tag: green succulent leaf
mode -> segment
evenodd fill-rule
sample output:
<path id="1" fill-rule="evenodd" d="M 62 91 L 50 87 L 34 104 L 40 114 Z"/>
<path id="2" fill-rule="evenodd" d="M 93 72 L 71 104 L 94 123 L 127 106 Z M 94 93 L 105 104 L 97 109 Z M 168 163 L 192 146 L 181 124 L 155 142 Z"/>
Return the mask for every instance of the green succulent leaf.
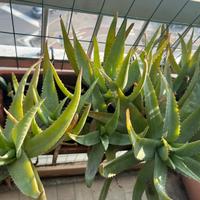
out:
<path id="1" fill-rule="evenodd" d="M 35 68 L 35 70 L 32 78 L 30 83 L 25 97 L 24 98 L 23 104 L 24 112 L 27 112 L 34 104 L 33 91 L 33 87 L 36 91 L 38 82 L 40 71 L 40 62 Z"/>
<path id="2" fill-rule="evenodd" d="M 124 47 L 126 36 L 126 28 L 127 20 L 125 19 L 122 24 L 112 45 L 108 54 L 108 55 L 105 60 L 104 65 L 105 72 L 114 80 L 119 72 L 121 63 L 121 58 L 124 53 Z"/>
<path id="3" fill-rule="evenodd" d="M 174 148 L 174 150 L 173 151 L 177 154 L 175 155 L 181 156 L 185 156 L 189 157 L 191 156 L 198 155 L 200 151 L 200 140 L 196 141 L 188 143 L 183 144 L 179 147 L 178 148 Z"/>
<path id="4" fill-rule="evenodd" d="M 42 99 L 46 99 L 45 100 L 44 104 L 49 111 L 54 112 L 55 108 L 56 107 L 60 104 L 59 103 L 57 92 L 54 81 L 53 76 L 51 69 L 52 68 L 48 68 L 44 76 L 42 90 L 42 96 L 41 94 Z"/>
<path id="5" fill-rule="evenodd" d="M 145 106 L 145 107 L 147 114 L 147 118 L 149 125 L 149 129 L 148 136 L 155 139 L 160 138 L 161 138 L 162 134 L 163 120 L 160 110 L 156 94 L 153 86 L 151 81 L 149 77 L 148 76 L 144 85 Z"/>
<path id="6" fill-rule="evenodd" d="M 20 157 L 21 149 L 22 146 L 27 135 L 29 129 L 31 125 L 31 123 L 37 112 L 37 111 L 41 105 L 44 101 L 41 102 L 30 109 L 19 122 L 16 126 L 13 127 L 12 132 L 12 138 L 16 148 L 16 157 L 18 158 Z"/>
<path id="7" fill-rule="evenodd" d="M 111 135 L 114 133 L 117 128 L 119 118 L 120 112 L 120 101 L 118 101 L 116 107 L 116 109 L 112 117 L 105 125 L 105 129 L 108 134 Z"/>
<path id="8" fill-rule="evenodd" d="M 139 160 L 149 160 L 153 158 L 157 147 L 160 146 L 160 142 L 159 141 L 147 138 L 142 138 L 138 135 L 136 133 L 131 123 L 130 118 L 130 114 L 129 110 L 127 110 L 126 115 L 126 124 L 130 139 L 133 146 L 133 150 L 136 158 Z"/>
<path id="9" fill-rule="evenodd" d="M 181 69 L 179 65 L 178 65 L 174 56 L 171 48 L 169 46 L 168 51 L 169 53 L 168 60 L 171 65 L 171 67 L 175 73 L 180 73 Z"/>
<path id="10" fill-rule="evenodd" d="M 168 138 L 167 139 L 167 141 L 172 142 L 176 140 L 179 137 L 180 133 L 180 119 L 178 107 L 175 97 L 172 91 L 169 86 L 167 81 L 163 75 L 161 73 L 162 80 L 163 80 L 165 84 L 167 100 L 166 107 L 165 118 L 163 128 L 164 137 Z"/>
<path id="11" fill-rule="evenodd" d="M 100 165 L 100 172 L 102 176 L 107 177 L 107 178 L 112 177 L 120 173 L 125 171 L 125 170 L 129 169 L 139 163 L 139 162 L 135 157 L 133 151 L 129 151 L 124 154 L 118 157 L 113 160 L 109 161 L 105 163 L 102 163 L 102 165 Z"/>
<path id="12" fill-rule="evenodd" d="M 72 129 L 71 133 L 75 135 L 79 135 L 85 124 L 87 119 L 87 117 L 89 113 L 91 106 L 91 104 L 89 104 L 85 109 L 80 119 L 73 129 Z"/>
<path id="13" fill-rule="evenodd" d="M 8 111 L 17 119 L 19 120 L 22 119 L 23 115 L 23 107 L 24 91 L 25 85 L 28 77 L 30 73 L 33 69 L 36 66 L 42 61 L 40 60 L 37 62 L 32 66 L 30 68 L 25 74 L 19 84 L 18 90 L 17 91 L 14 97 L 10 107 Z M 5 136 L 10 140 L 11 140 L 11 131 L 14 126 L 14 123 L 8 118 L 7 117 L 6 124 L 4 131 Z"/>
<path id="14" fill-rule="evenodd" d="M 74 48 L 75 56 L 78 66 L 83 69 L 83 80 L 89 85 L 91 85 L 92 81 L 92 75 L 93 75 L 91 63 L 87 55 L 81 45 L 77 38 L 76 34 L 75 33 L 73 29 L 74 44 Z"/>
<path id="15" fill-rule="evenodd" d="M 38 199 L 36 200 L 47 200 L 47 199 L 43 185 L 41 181 L 38 173 L 37 170 L 33 164 L 32 167 L 32 168 L 37 182 L 39 191 L 40 191 L 40 195 Z"/>
<path id="16" fill-rule="evenodd" d="M 126 86 L 128 80 L 128 76 L 130 64 L 130 60 L 133 53 L 133 51 L 134 50 L 130 49 L 127 55 L 124 60 L 119 72 L 117 76 L 116 83 L 117 84 L 119 88 L 123 90 Z"/>
<path id="17" fill-rule="evenodd" d="M 152 178 L 153 170 L 153 164 L 152 162 L 148 162 L 146 163 L 145 163 L 143 167 L 138 174 L 137 177 L 136 183 L 134 187 L 133 193 L 132 200 L 141 200 L 142 198 L 142 196 L 144 192 Z"/>
<path id="18" fill-rule="evenodd" d="M 65 95 L 71 99 L 73 96 L 73 94 L 67 89 L 62 81 L 59 77 L 54 67 L 51 62 L 49 62 L 49 66 L 50 66 L 55 80 L 59 88 L 63 93 Z"/>
<path id="19" fill-rule="evenodd" d="M 109 137 L 109 142 L 110 144 L 119 146 L 130 145 L 131 143 L 129 137 L 129 135 L 128 134 L 118 133 L 120 132 L 115 132 L 114 134 Z"/>
<path id="20" fill-rule="evenodd" d="M 80 112 L 85 104 L 87 103 L 91 103 L 90 98 L 92 95 L 95 89 L 96 83 L 97 85 L 97 80 L 95 80 L 90 87 L 81 97 L 77 112 L 80 113 Z"/>
<path id="21" fill-rule="evenodd" d="M 77 81 L 74 95 L 71 101 L 67 107 L 56 121 L 41 133 L 28 140 L 25 145 L 25 148 L 28 155 L 31 158 L 47 152 L 53 148 L 61 137 L 63 136 L 66 130 L 69 126 L 76 112 L 80 100 L 81 92 L 81 79 L 82 75 L 81 70 L 77 80 Z"/>
<path id="22" fill-rule="evenodd" d="M 57 119 L 61 113 L 65 104 L 67 100 L 67 97 L 66 97 L 61 101 L 60 102 L 55 109 L 55 110 L 52 116 L 53 116 L 53 119 Z"/>
<path id="23" fill-rule="evenodd" d="M 200 115 L 200 107 L 199 107 L 182 122 L 181 131 L 181 133 L 178 139 L 178 142 L 182 142 L 183 143 L 191 140 L 194 135 L 199 131 L 200 127 L 200 119 L 199 121 Z"/>
<path id="24" fill-rule="evenodd" d="M 134 87 L 133 91 L 128 97 L 128 98 L 130 101 L 134 101 L 136 98 L 140 93 L 144 86 L 148 73 L 148 64 L 146 60 L 144 60 L 144 66 L 143 73 L 140 80 L 139 81 L 136 87 Z"/>
<path id="25" fill-rule="evenodd" d="M 69 60 L 71 64 L 73 69 L 74 69 L 75 73 L 78 74 L 79 72 L 79 68 L 76 60 L 75 55 L 74 49 L 71 43 L 68 35 L 63 21 L 61 17 L 60 22 L 61 27 L 64 43 L 64 45 L 65 51 Z"/>
<path id="26" fill-rule="evenodd" d="M 109 179 L 105 179 L 103 186 L 100 193 L 99 200 L 105 200 L 107 196 L 109 188 L 113 179 L 111 178 L 107 178 Z"/>
<path id="27" fill-rule="evenodd" d="M 92 146 L 95 145 L 100 142 L 100 135 L 99 131 L 95 131 L 82 135 L 77 135 L 69 133 L 68 134 L 71 139 L 82 145 L 88 146 Z"/>
<path id="28" fill-rule="evenodd" d="M 109 29 L 107 36 L 106 42 L 104 55 L 104 59 L 103 63 L 105 63 L 110 52 L 112 47 L 115 40 L 116 29 L 117 21 L 117 15 L 114 16 Z"/>
<path id="29" fill-rule="evenodd" d="M 192 92 L 194 88 L 198 82 L 200 74 L 200 70 L 198 66 L 196 69 L 195 67 L 195 70 L 191 80 L 188 86 L 187 87 L 186 91 L 184 93 L 179 100 L 178 104 L 179 104 L 180 107 L 182 107 L 182 106 L 185 102 Z"/>
<path id="30" fill-rule="evenodd" d="M 98 79 L 98 83 L 100 87 L 103 91 L 106 91 L 106 87 L 104 78 L 101 73 L 100 73 L 98 69 L 101 68 L 102 68 L 100 59 L 99 48 L 98 43 L 96 38 L 95 36 L 93 41 L 94 47 L 94 64 L 93 71 L 95 79 Z"/>
<path id="31" fill-rule="evenodd" d="M 19 86 L 18 80 L 17 79 L 14 73 L 12 73 L 12 83 L 14 90 L 15 94 L 16 93 Z"/>
<path id="32" fill-rule="evenodd" d="M 21 157 L 17 160 L 8 166 L 8 171 L 17 187 L 19 188 L 21 192 L 25 194 L 25 195 L 35 199 L 39 197 L 40 193 L 35 175 L 34 174 L 31 163 L 26 154 L 22 151 Z"/>
<path id="33" fill-rule="evenodd" d="M 31 130 L 34 136 L 35 135 L 39 134 L 43 131 L 42 130 L 38 125 L 34 117 L 31 124 Z"/>
<path id="34" fill-rule="evenodd" d="M 89 113 L 89 117 L 90 117 L 104 124 L 105 124 L 109 121 L 110 121 L 113 116 L 113 114 L 112 113 L 102 112 L 98 112 L 90 111 Z M 118 121 L 117 130 L 121 132 L 125 132 L 127 130 L 121 121 Z"/>
<path id="35" fill-rule="evenodd" d="M 172 158 L 172 160 L 175 166 L 176 166 L 176 170 L 183 175 L 191 178 L 199 182 L 200 182 L 200 177 L 199 170 L 195 171 L 197 168 L 196 166 L 200 167 L 199 163 L 197 162 L 191 162 L 192 160 L 191 158 L 189 163 L 188 160 L 189 162 L 189 160 L 185 158 L 181 158 L 178 156 L 174 155 Z M 195 163 L 195 166 L 192 165 Z"/>
<path id="36" fill-rule="evenodd" d="M 85 174 L 85 181 L 87 186 L 90 187 L 91 187 L 93 181 L 98 170 L 98 168 L 103 158 L 104 154 L 104 148 L 102 144 L 101 143 L 97 143 L 99 144 L 94 145 L 91 150 L 88 154 L 88 160 L 86 169 Z"/>
<path id="37" fill-rule="evenodd" d="M 160 198 L 160 199 L 167 200 L 171 200 L 171 199 L 167 194 L 165 188 L 166 184 L 167 172 L 167 166 L 163 163 L 162 159 L 161 161 L 159 157 L 156 153 L 155 159 L 154 172 L 154 177 L 153 179 L 154 185 L 158 194 Z"/>

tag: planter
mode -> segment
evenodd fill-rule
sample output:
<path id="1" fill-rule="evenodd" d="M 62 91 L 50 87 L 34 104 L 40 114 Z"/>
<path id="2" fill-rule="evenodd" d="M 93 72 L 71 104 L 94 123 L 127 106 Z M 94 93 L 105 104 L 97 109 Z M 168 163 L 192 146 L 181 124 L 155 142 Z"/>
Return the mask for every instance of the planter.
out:
<path id="1" fill-rule="evenodd" d="M 200 192 L 200 183 L 190 178 L 182 176 L 182 180 L 185 186 L 187 193 L 188 196 L 190 200 L 199 200 Z"/>

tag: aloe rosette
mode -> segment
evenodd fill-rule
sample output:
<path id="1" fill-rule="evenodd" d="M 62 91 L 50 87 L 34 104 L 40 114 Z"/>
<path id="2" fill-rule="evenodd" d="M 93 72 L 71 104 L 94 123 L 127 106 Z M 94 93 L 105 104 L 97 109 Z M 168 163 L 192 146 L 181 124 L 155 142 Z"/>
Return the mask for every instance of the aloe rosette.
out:
<path id="1" fill-rule="evenodd" d="M 48 152 L 53 148 L 65 133 L 68 127 L 69 127 L 78 108 L 81 94 L 81 71 L 78 77 L 74 93 L 69 104 L 68 105 L 56 120 L 45 129 L 41 129 L 37 126 L 34 127 L 36 115 L 43 106 L 46 99 L 40 100 L 34 105 L 32 97 L 31 88 L 36 84 L 38 75 L 38 65 L 40 64 L 41 60 L 31 67 L 25 74 L 19 84 L 15 80 L 15 94 L 9 110 L 7 112 L 7 118 L 5 128 L 1 128 L 0 135 L 0 158 L 1 180 L 10 175 L 14 182 L 21 192 L 30 197 L 36 199 L 46 199 L 45 191 L 35 168 L 31 162 L 31 158 Z M 24 90 L 27 79 L 30 73 L 36 66 L 36 72 L 35 72 L 26 95 L 24 95 Z"/>
<path id="2" fill-rule="evenodd" d="M 200 168 L 199 157 L 199 148 L 200 140 L 190 141 L 194 134 L 196 133 L 200 126 L 199 119 L 200 110 L 198 108 L 193 112 L 184 120 L 180 119 L 180 111 L 178 107 L 178 103 L 167 81 L 161 73 L 160 75 L 164 86 L 163 91 L 166 96 L 166 107 L 164 117 L 161 112 L 154 87 L 149 77 L 148 77 L 144 87 L 145 107 L 148 125 L 143 133 L 136 133 L 136 132 L 130 118 L 130 112 L 127 108 L 126 115 L 126 124 L 130 139 L 133 147 L 133 151 L 129 151 L 123 155 L 111 161 L 101 165 L 100 170 L 102 175 L 108 178 L 113 176 L 129 168 L 135 164 L 143 163 L 142 168 L 137 177 L 137 180 L 134 188 L 133 195 L 134 200 L 141 199 L 144 192 L 146 192 L 148 199 L 171 199 L 166 192 L 165 184 L 166 186 L 167 173 L 169 168 L 183 175 L 194 179 L 195 180 L 200 181 L 199 166 Z"/>

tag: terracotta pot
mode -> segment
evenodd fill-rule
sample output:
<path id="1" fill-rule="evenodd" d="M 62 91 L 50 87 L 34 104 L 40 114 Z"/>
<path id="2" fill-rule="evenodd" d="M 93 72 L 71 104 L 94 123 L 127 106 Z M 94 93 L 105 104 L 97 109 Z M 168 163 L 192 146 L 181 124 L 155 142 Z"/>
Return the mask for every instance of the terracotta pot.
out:
<path id="1" fill-rule="evenodd" d="M 190 178 L 186 177 L 183 176 L 182 179 L 186 189 L 187 193 L 188 196 L 190 200 L 199 200 L 200 198 L 200 183 Z"/>

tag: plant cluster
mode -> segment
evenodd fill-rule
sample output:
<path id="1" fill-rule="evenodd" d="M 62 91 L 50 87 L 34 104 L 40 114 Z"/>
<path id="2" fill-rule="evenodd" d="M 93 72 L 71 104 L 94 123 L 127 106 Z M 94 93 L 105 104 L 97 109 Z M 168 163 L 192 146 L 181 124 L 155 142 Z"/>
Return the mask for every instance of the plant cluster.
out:
<path id="1" fill-rule="evenodd" d="M 80 144 L 92 147 L 88 153 L 88 160 L 85 175 L 86 184 L 90 188 L 98 170 L 105 180 L 99 199 L 106 199 L 109 187 L 114 176 L 140 163 L 142 167 L 138 174 L 136 183 L 133 192 L 133 200 L 140 200 L 145 191 L 148 199 L 160 199 L 167 200 L 171 199 L 168 195 L 165 188 L 168 168 L 181 174 L 192 178 L 200 182 L 200 152 L 200 142 L 199 138 L 200 132 L 200 108 L 199 104 L 200 90 L 200 46 L 194 53 L 192 49 L 192 42 L 193 34 L 187 43 L 180 35 L 180 42 L 182 53 L 180 63 L 175 58 L 170 43 L 170 35 L 165 27 L 160 27 L 146 44 L 144 50 L 138 53 L 136 48 L 131 48 L 126 55 L 124 54 L 125 46 L 125 41 L 132 29 L 133 23 L 127 29 L 127 19 L 123 21 L 120 30 L 116 32 L 117 16 L 115 16 L 108 32 L 105 48 L 103 61 L 101 61 L 97 39 L 93 41 L 94 51 L 92 60 L 88 57 L 77 38 L 75 31 L 73 29 L 73 45 L 67 33 L 62 19 L 60 20 L 66 54 L 71 65 L 78 77 L 74 93 L 70 92 L 62 82 L 49 58 L 47 44 L 45 48 L 44 57 L 30 68 L 19 83 L 14 75 L 12 76 L 14 92 L 13 99 L 9 109 L 5 111 L 7 115 L 6 126 L 0 130 L 0 160 L 1 180 L 10 175 L 18 188 L 27 196 L 37 199 L 46 199 L 45 192 L 35 167 L 30 159 L 51 151 L 57 144 L 71 140 Z M 37 88 L 41 61 L 43 70 L 42 93 Z M 25 86 L 28 76 L 34 68 L 34 73 L 26 91 Z M 117 158 L 116 154 L 124 145 L 127 150 L 125 153 Z M 58 97 L 57 88 L 66 96 L 63 100 Z M 81 91 L 81 79 L 84 87 L 89 89 Z"/>

